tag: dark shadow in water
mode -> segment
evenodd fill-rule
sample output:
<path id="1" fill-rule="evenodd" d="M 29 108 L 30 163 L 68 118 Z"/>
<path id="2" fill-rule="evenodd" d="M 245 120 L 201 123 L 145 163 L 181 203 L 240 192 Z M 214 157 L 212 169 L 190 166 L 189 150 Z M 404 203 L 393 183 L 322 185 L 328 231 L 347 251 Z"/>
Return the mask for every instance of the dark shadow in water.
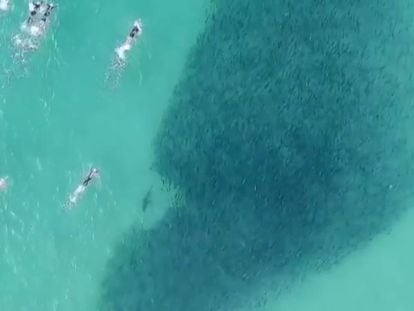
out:
<path id="1" fill-rule="evenodd" d="M 407 1 L 370 0 L 356 1 L 221 0 L 189 59 L 184 77 L 177 87 L 156 142 L 156 169 L 167 181 L 181 190 L 186 202 L 169 212 L 159 226 L 143 234 L 133 230 L 127 235 L 110 264 L 102 289 L 102 309 L 112 310 L 179 311 L 217 310 L 240 297 L 266 276 L 279 277 L 282 288 L 293 275 L 302 275 L 311 269 L 325 269 L 338 261 L 351 251 L 363 246 L 377 234 L 387 229 L 404 210 L 403 199 L 412 193 L 414 172 L 412 146 L 408 144 L 410 123 L 413 119 L 413 39 L 410 13 L 414 6 Z"/>

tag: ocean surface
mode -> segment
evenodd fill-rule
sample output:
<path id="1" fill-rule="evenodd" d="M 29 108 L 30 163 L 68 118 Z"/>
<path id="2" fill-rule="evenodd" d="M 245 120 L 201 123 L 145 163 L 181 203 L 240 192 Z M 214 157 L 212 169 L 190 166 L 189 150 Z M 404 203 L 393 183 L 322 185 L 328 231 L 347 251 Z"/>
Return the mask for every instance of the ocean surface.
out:
<path id="1" fill-rule="evenodd" d="M 29 14 L 26 1 L 14 1 L 14 10 L 0 15 L 0 176 L 9 176 L 10 186 L 7 192 L 0 195 L 0 310 L 95 310 L 98 289 L 108 256 L 124 231 L 134 222 L 149 224 L 161 211 L 150 210 L 143 216 L 141 206 L 142 197 L 157 181 L 150 169 L 152 155 L 151 142 L 175 84 L 181 73 L 188 50 L 194 43 L 204 21 L 205 7 L 203 0 L 167 2 L 157 1 L 119 1 L 115 3 L 94 1 L 59 1 L 47 34 L 37 51 L 26 54 L 24 64 L 12 57 L 15 52 L 11 41 L 13 36 L 20 32 L 20 26 Z M 104 81 L 115 55 L 113 50 L 124 41 L 137 18 L 142 18 L 144 33 L 131 52 L 116 89 Z M 69 195 L 84 178 L 91 166 L 101 169 L 101 179 L 90 188 L 76 207 L 69 211 L 64 209 Z"/>
<path id="2" fill-rule="evenodd" d="M 8 175 L 10 183 L 8 190 L 0 195 L 0 311 L 96 310 L 107 262 L 125 232 L 134 224 L 149 229 L 163 214 L 165 210 L 151 207 L 162 206 L 171 198 L 162 189 L 159 178 L 151 168 L 153 156 L 152 143 L 174 88 L 182 73 L 187 55 L 203 28 L 208 8 L 211 4 L 207 0 L 145 1 L 121 0 L 114 2 L 84 1 L 59 1 L 48 31 L 38 50 L 25 54 L 24 60 L 14 57 L 16 51 L 11 42 L 13 36 L 20 32 L 20 25 L 28 16 L 27 2 L 15 0 L 13 10 L 0 14 L 0 177 Z M 271 285 L 264 285 L 251 293 L 251 304 L 245 310 L 296 311 L 394 310 L 399 311 L 414 310 L 414 249 L 412 245 L 414 213 L 410 211 L 389 231 L 376 237 L 368 247 L 354 253 L 339 265 L 324 273 L 310 275 L 281 296 L 273 299 Z M 123 43 L 137 17 L 143 20 L 143 34 L 128 56 L 128 61 L 115 88 L 105 80 L 114 58 L 114 49 Z M 99 181 L 91 185 L 79 204 L 71 210 L 64 209 L 68 198 L 93 165 L 102 171 Z M 154 203 L 143 213 L 142 200 L 151 188 Z"/>

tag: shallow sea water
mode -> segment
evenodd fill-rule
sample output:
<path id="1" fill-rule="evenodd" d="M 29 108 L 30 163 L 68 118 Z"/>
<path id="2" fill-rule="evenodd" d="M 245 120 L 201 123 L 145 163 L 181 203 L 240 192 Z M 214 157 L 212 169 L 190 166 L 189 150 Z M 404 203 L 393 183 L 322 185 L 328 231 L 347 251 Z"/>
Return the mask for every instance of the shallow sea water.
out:
<path id="1" fill-rule="evenodd" d="M 150 209 L 144 216 L 141 211 L 141 198 L 151 186 L 157 187 L 159 180 L 150 169 L 152 155 L 151 142 L 175 84 L 181 73 L 186 56 L 203 24 L 205 13 L 205 1 L 121 1 L 112 4 L 95 1 L 81 1 L 59 2 L 47 36 L 37 51 L 26 55 L 26 63 L 22 65 L 13 60 L 12 36 L 17 34 L 28 13 L 26 1 L 15 1 L 13 10 L 0 16 L 0 176 L 9 175 L 11 183 L 9 190 L 0 196 L 0 310 L 95 310 L 99 287 L 107 259 L 123 232 L 135 221 L 148 226 L 164 211 Z M 115 47 L 123 42 L 136 18 L 142 18 L 144 25 L 144 35 L 130 53 L 127 66 L 122 73 L 118 88 L 112 89 L 104 80 L 113 59 Z M 75 209 L 68 212 L 63 208 L 68 196 L 81 181 L 91 165 L 99 167 L 103 172 L 100 181 L 91 187 Z M 156 194 L 153 201 L 163 200 L 163 194 Z"/>
<path id="2" fill-rule="evenodd" d="M 27 15 L 27 3 L 16 0 L 13 11 L 0 15 L 0 176 L 10 175 L 11 185 L 7 193 L 0 195 L 0 310 L 95 310 L 106 262 L 117 242 L 131 224 L 138 222 L 147 227 L 162 216 L 163 210 L 150 210 L 144 215 L 141 211 L 141 201 L 149 187 L 160 184 L 158 178 L 150 169 L 152 156 L 151 143 L 173 89 L 181 74 L 186 56 L 202 28 L 206 10 L 206 0 L 142 1 L 118 0 L 116 4 L 75 0 L 59 3 L 50 31 L 38 51 L 27 56 L 24 66 L 13 62 L 10 41 Z M 414 253 L 412 245 L 414 214 L 410 213 L 388 233 L 380 236 L 366 249 L 352 255 L 339 266 L 324 274 L 311 276 L 278 299 L 272 298 L 272 288 L 260 288 L 252 296 L 253 306 L 249 310 L 313 311 L 344 310 L 413 310 Z M 105 76 L 112 61 L 114 48 L 122 42 L 138 16 L 144 21 L 144 35 L 130 54 L 128 65 L 122 73 L 118 88 L 111 90 L 105 82 Z M 63 207 L 68 196 L 82 179 L 92 164 L 103 170 L 101 180 L 91 188 L 75 210 L 65 211 Z M 154 200 L 168 201 L 168 195 L 156 190 Z M 262 296 L 266 296 L 266 303 L 256 303 Z"/>

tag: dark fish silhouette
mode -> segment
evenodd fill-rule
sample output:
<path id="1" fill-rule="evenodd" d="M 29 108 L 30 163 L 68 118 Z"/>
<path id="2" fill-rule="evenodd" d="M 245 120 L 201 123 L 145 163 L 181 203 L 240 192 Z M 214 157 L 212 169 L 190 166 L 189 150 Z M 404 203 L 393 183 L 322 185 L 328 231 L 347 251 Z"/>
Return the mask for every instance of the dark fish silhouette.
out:
<path id="1" fill-rule="evenodd" d="M 152 186 L 151 186 L 145 195 L 142 200 L 141 207 L 143 212 L 145 212 L 148 207 L 152 202 Z"/>

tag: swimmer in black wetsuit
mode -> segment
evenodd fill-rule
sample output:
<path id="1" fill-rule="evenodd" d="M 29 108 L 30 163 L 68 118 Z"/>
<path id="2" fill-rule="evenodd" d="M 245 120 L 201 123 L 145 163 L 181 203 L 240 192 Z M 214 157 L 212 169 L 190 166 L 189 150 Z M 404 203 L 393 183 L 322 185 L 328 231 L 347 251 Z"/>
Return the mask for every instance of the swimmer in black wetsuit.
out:
<path id="1" fill-rule="evenodd" d="M 99 174 L 99 170 L 94 168 L 92 168 L 89 173 L 85 180 L 83 181 L 82 185 L 86 187 L 87 187 L 90 182 L 91 182 L 93 178 L 98 176 Z"/>
<path id="2" fill-rule="evenodd" d="M 36 2 L 30 2 L 29 5 L 29 12 L 30 16 L 28 18 L 27 23 L 31 23 L 32 22 L 34 17 L 40 10 L 43 4 L 43 1 L 38 1 Z"/>
<path id="3" fill-rule="evenodd" d="M 143 31 L 142 27 L 142 23 L 140 19 L 139 19 L 134 22 L 134 25 L 132 29 L 126 39 L 124 43 L 119 47 L 115 49 L 115 51 L 118 57 L 117 61 L 122 65 L 125 63 L 126 57 L 126 52 L 130 50 L 131 50 L 133 44 L 142 33 Z"/>
<path id="4" fill-rule="evenodd" d="M 11 9 L 12 5 L 10 1 L 11 0 L 0 0 L 0 11 L 9 11 Z"/>
<path id="5" fill-rule="evenodd" d="M 129 36 L 132 40 L 136 35 L 141 33 L 142 31 L 142 29 L 139 21 L 138 21 L 134 23 L 134 26 L 129 35 Z"/>
<path id="6" fill-rule="evenodd" d="M 47 4 L 47 6 L 46 10 L 41 19 L 41 21 L 43 21 L 45 23 L 47 19 L 48 18 L 55 7 L 53 4 Z"/>
<path id="7" fill-rule="evenodd" d="M 92 168 L 89 173 L 85 180 L 81 183 L 69 197 L 69 206 L 67 207 L 71 208 L 75 206 L 85 192 L 91 181 L 95 178 L 99 177 L 99 170 L 95 168 Z"/>

